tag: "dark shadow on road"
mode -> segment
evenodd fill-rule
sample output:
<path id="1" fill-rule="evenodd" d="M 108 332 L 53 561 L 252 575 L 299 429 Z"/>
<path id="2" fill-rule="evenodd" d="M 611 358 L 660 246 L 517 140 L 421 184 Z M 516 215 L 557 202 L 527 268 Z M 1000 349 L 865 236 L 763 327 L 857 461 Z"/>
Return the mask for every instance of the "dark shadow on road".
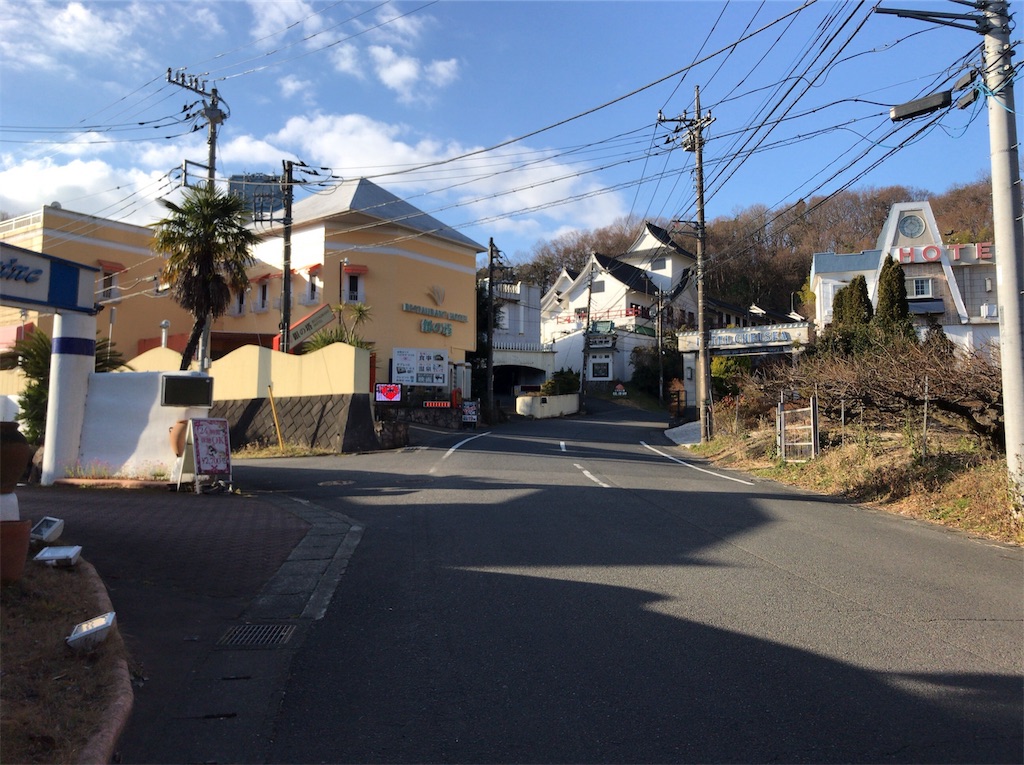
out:
<path id="1" fill-rule="evenodd" d="M 868 668 L 835 656 L 836 646 L 854 647 L 854 633 L 870 629 L 884 617 L 851 601 L 822 594 L 823 607 L 835 610 L 834 621 L 852 632 L 824 639 L 834 647 L 829 656 L 672 614 L 671 600 L 691 597 L 687 579 L 749 575 L 751 590 L 761 573 L 752 557 L 748 567 L 714 562 L 707 550 L 771 522 L 752 497 L 738 498 L 727 519 L 701 514 L 701 497 L 649 505 L 647 513 L 598 512 L 585 498 L 599 491 L 523 481 L 526 499 L 502 502 L 488 500 L 489 483 L 450 476 L 424 479 L 421 500 L 407 493 L 400 504 L 361 503 L 347 510 L 368 526 L 328 616 L 309 635 L 304 653 L 317 661 L 297 660 L 275 734 L 272 760 L 295 762 L 663 763 L 694 762 L 1020 762 L 1022 750 L 1022 676 L 999 672 L 904 672 Z M 459 487 L 476 502 L 437 505 L 426 496 L 431 490 Z M 795 618 L 784 601 L 763 604 L 766 620 Z M 673 596 L 656 593 L 659 572 L 668 570 L 675 579 Z M 882 636 L 870 651 L 878 663 L 884 650 L 902 651 Z M 685 612 L 699 612 L 701 604 L 690 602 Z"/>

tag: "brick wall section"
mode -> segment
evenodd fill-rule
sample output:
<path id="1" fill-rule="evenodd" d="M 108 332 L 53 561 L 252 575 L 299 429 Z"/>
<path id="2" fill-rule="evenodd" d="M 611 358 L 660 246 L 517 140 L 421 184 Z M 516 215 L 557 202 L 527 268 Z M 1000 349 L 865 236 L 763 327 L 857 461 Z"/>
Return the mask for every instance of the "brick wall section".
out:
<path id="1" fill-rule="evenodd" d="M 274 398 L 274 403 L 285 443 L 293 443 L 345 453 L 372 451 L 380 447 L 374 425 L 369 396 L 365 394 Z M 228 419 L 232 449 L 254 443 L 276 444 L 278 440 L 271 404 L 269 398 L 245 400 L 215 401 L 209 417 Z"/>

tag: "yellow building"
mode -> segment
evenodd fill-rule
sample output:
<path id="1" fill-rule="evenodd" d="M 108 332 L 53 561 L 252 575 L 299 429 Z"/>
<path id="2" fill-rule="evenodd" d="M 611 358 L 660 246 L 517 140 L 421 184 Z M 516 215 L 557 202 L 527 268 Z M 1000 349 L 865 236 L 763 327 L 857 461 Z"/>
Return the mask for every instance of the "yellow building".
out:
<path id="1" fill-rule="evenodd" d="M 122 223 L 66 210 L 55 203 L 39 211 L 0 222 L 0 241 L 26 249 L 98 268 L 95 299 L 101 310 L 96 319 L 99 337 L 111 339 L 119 352 L 129 359 L 147 349 L 159 346 L 161 341 L 161 321 L 167 320 L 178 335 L 168 346 L 183 349 L 192 323 L 190 316 L 169 297 L 167 292 L 158 290 L 163 259 L 152 252 L 153 231 L 146 227 Z M 25 332 L 38 327 L 49 336 L 53 335 L 53 315 L 2 307 L 0 311 L 0 349 L 8 348 Z"/>
<path id="2" fill-rule="evenodd" d="M 290 240 L 291 300 L 290 327 L 327 305 L 337 311 L 342 305 L 360 303 L 370 308 L 370 319 L 359 328 L 359 334 L 373 345 L 376 356 L 373 380 L 399 381 L 394 349 L 420 349 L 444 356 L 448 366 L 465 365 L 465 353 L 476 349 L 476 255 L 485 248 L 366 179 L 357 179 L 299 201 L 293 207 Z M 253 251 L 258 260 L 248 294 L 237 296 L 229 313 L 214 323 L 211 335 L 211 355 L 216 358 L 245 343 L 277 348 L 283 303 L 284 229 L 276 214 L 273 223 L 256 226 L 265 239 Z M 448 378 L 441 386 L 462 382 Z"/>
<path id="3" fill-rule="evenodd" d="M 370 308 L 370 318 L 358 332 L 374 345 L 375 365 L 371 372 L 371 381 L 401 381 L 408 348 L 444 359 L 446 379 L 430 381 L 440 387 L 461 385 L 468 376 L 464 354 L 476 348 L 476 255 L 485 248 L 367 180 L 360 178 L 295 203 L 290 237 L 291 327 L 325 306 L 335 310 L 345 303 L 362 303 Z M 99 268 L 95 299 L 103 308 L 96 321 L 100 337 L 109 337 L 127 359 L 163 344 L 177 351 L 184 348 L 193 319 L 158 287 L 163 260 L 152 251 L 152 229 L 67 211 L 55 204 L 35 213 L 0 222 L 0 241 Z M 248 292 L 235 298 L 229 313 L 214 323 L 211 334 L 211 358 L 219 358 L 246 344 L 277 348 L 283 305 L 284 229 L 279 219 L 269 224 L 253 224 L 265 238 L 253 253 L 257 259 Z M 25 330 L 37 326 L 52 337 L 52 317 L 0 307 L 0 348 L 9 347 Z M 397 347 L 401 363 L 393 363 Z"/>

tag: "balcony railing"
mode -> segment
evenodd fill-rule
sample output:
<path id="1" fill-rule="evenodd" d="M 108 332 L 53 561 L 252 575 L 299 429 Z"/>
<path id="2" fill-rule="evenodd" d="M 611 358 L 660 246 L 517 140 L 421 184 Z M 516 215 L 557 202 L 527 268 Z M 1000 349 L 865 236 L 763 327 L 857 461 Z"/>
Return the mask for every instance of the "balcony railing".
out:
<path id="1" fill-rule="evenodd" d="M 554 352 L 554 347 L 552 343 L 539 343 L 509 340 L 503 340 L 496 337 L 493 344 L 493 350 L 517 351 L 536 352 Z"/>

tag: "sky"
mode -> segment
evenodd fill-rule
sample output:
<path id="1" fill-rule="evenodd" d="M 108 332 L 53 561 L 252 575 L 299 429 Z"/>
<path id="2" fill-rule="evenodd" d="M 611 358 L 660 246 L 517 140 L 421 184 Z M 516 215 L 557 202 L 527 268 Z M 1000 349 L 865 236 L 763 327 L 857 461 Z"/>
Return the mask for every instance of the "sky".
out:
<path id="1" fill-rule="evenodd" d="M 175 199 L 183 182 L 205 179 L 208 150 L 203 95 L 167 80 L 183 75 L 209 98 L 215 88 L 226 118 L 217 132 L 216 175 L 281 172 L 284 160 L 305 163 L 296 197 L 329 192 L 336 180 L 366 177 L 486 247 L 490 238 L 511 263 L 527 261 L 536 245 L 572 231 L 599 228 L 625 217 L 689 221 L 696 219 L 695 155 L 681 139 L 699 128 L 703 137 L 704 210 L 707 221 L 758 205 L 776 213 L 797 201 L 845 189 L 909 186 L 926 196 L 989 176 L 990 166 L 986 101 L 894 124 L 889 108 L 953 86 L 970 68 L 980 66 L 981 34 L 873 11 L 873 3 L 723 1 L 375 0 L 371 2 L 308 2 L 304 0 L 211 0 L 67 2 L 0 0 L 0 212 L 20 216 L 58 200 L 65 209 L 145 226 L 164 215 L 158 198 Z M 881 6 L 963 13 L 971 9 L 949 1 L 884 0 Z M 698 88 L 701 121 L 694 122 Z"/>

